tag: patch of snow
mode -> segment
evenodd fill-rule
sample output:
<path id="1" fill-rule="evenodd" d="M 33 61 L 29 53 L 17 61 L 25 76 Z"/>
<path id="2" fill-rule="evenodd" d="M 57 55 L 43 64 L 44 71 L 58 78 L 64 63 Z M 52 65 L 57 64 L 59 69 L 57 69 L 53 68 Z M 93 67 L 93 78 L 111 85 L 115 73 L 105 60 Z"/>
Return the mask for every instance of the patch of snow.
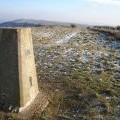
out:
<path id="1" fill-rule="evenodd" d="M 65 36 L 64 38 L 60 39 L 57 41 L 56 42 L 57 46 L 58 45 L 69 42 L 69 41 L 71 38 L 76 36 L 78 32 L 74 32 L 70 34 Z"/>

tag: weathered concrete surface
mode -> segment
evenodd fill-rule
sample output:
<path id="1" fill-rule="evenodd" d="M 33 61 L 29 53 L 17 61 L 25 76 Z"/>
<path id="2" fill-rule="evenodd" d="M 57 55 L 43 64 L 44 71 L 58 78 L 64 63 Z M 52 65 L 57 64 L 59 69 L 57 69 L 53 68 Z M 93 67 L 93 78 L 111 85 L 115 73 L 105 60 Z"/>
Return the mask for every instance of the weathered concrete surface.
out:
<path id="1" fill-rule="evenodd" d="M 35 63 L 34 57 L 33 48 L 32 38 L 31 29 L 27 28 L 25 30 L 25 28 L 23 29 L 19 29 L 17 30 L 18 36 L 18 47 L 19 69 L 20 91 L 20 104 L 23 108 L 26 104 L 28 104 L 35 98 L 39 91 L 38 90 L 37 78 L 36 74 Z"/>
<path id="2" fill-rule="evenodd" d="M 8 105 L 7 104 L 15 106 L 20 106 L 19 99 L 20 99 L 19 88 L 19 80 L 18 63 L 18 51 L 17 34 L 17 30 L 11 29 L 13 30 L 7 29 L 0 29 L 0 103 L 6 105 L 4 104 Z"/>
<path id="3" fill-rule="evenodd" d="M 18 106 L 22 108 L 21 110 L 31 103 L 37 95 L 39 93 L 37 79 L 36 73 L 34 56 L 33 49 L 32 38 L 31 29 L 27 28 L 21 28 L 17 29 L 0 29 L 0 103 L 4 104 L 8 103 L 7 104 L 15 106 Z"/>

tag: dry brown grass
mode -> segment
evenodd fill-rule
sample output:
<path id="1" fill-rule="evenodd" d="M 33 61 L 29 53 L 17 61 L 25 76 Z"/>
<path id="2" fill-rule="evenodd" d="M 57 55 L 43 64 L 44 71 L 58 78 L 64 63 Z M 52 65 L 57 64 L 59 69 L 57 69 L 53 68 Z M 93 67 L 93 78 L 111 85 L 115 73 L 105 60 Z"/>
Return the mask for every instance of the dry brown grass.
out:
<path id="1" fill-rule="evenodd" d="M 95 27 L 91 28 L 90 29 L 97 32 L 100 32 L 108 34 L 111 39 L 114 40 L 120 40 L 120 30 L 111 28 L 107 29 L 103 27 L 104 28 L 100 27 L 96 27 L 94 28 Z"/>

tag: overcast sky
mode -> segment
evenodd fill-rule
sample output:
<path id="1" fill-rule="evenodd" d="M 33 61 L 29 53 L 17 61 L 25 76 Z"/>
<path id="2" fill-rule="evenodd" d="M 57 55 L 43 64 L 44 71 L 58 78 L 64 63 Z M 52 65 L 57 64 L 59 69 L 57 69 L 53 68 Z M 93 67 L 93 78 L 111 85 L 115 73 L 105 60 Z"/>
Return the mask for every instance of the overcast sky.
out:
<path id="1" fill-rule="evenodd" d="M 120 25 L 120 0 L 0 0 L 0 21 L 4 21 L 18 19 L 32 19 L 47 20 L 58 21 L 69 22 L 87 24 L 93 24 L 116 25 Z"/>

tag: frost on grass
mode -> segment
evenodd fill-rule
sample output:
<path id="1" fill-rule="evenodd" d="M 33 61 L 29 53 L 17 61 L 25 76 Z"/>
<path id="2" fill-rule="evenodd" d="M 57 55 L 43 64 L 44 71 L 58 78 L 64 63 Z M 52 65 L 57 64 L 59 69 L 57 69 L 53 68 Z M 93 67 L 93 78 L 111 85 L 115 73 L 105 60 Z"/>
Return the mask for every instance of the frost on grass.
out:
<path id="1" fill-rule="evenodd" d="M 43 113 L 41 117 L 46 120 L 53 119 L 63 120 L 70 119 L 80 120 L 81 119 L 119 119 L 120 117 L 120 84 L 120 41 L 110 41 L 108 37 L 104 34 L 98 33 L 93 32 L 86 29 L 71 28 L 59 27 L 45 27 L 43 28 L 37 28 L 33 30 L 34 46 L 36 61 L 37 71 L 40 85 L 40 88 L 44 90 L 50 97 L 50 104 Z"/>

